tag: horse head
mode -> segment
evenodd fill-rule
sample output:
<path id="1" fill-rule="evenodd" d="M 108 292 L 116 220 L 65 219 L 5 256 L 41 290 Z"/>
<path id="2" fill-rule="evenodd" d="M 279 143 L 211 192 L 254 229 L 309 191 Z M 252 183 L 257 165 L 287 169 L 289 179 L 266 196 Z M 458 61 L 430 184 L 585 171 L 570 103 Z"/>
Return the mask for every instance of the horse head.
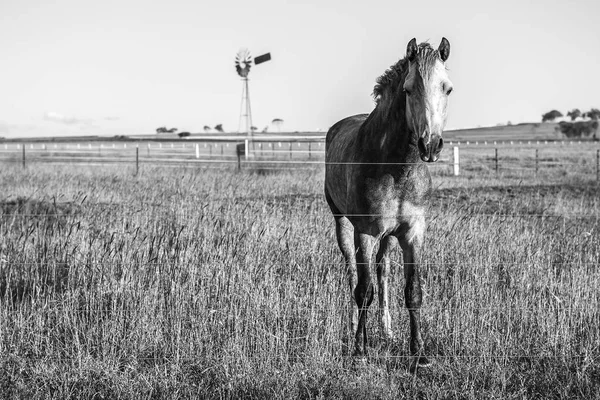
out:
<path id="1" fill-rule="evenodd" d="M 406 117 L 409 128 L 418 135 L 417 144 L 422 161 L 433 162 L 437 161 L 443 146 L 442 134 L 446 124 L 448 99 L 453 87 L 448 75 L 445 63 L 449 56 L 450 50 L 450 44 L 444 37 L 436 51 L 427 43 L 417 44 L 414 38 L 407 44 L 406 58 L 408 62 L 408 72 L 403 83 L 403 89 L 406 96 Z"/>

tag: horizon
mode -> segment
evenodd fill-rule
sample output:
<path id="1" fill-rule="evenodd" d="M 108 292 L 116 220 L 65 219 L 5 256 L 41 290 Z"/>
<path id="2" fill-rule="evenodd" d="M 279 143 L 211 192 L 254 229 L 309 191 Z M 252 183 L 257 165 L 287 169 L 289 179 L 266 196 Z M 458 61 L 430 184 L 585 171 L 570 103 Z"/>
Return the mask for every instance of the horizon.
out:
<path id="1" fill-rule="evenodd" d="M 437 47 L 443 35 L 449 39 L 451 48 L 448 66 L 455 89 L 450 100 L 446 131 L 511 124 L 541 122 L 541 114 L 556 108 L 564 113 L 576 107 L 583 111 L 600 107 L 600 82 L 594 79 L 600 56 L 594 49 L 600 30 L 593 18 L 600 10 L 597 2 L 523 4 L 514 0 L 489 6 L 470 0 L 451 5 L 440 1 L 421 5 L 378 0 L 367 8 L 337 0 L 324 3 L 282 5 L 273 0 L 261 0 L 251 4 L 234 0 L 209 6 L 182 1 L 154 4 L 133 0 L 98 3 L 62 0 L 50 5 L 38 0 L 24 2 L 9 0 L 0 6 L 0 43 L 7 61 L 0 66 L 0 135 L 6 138 L 83 135 L 106 136 L 152 134 L 161 126 L 192 132 L 202 132 L 204 127 L 222 124 L 228 134 L 238 130 L 242 84 L 233 64 L 238 49 L 247 47 L 254 57 L 270 51 L 272 60 L 251 68 L 250 83 L 253 123 L 260 131 L 275 118 L 284 119 L 283 132 L 324 132 L 342 117 L 371 111 L 375 105 L 371 95 L 376 78 L 405 54 L 406 43 L 413 37 Z M 411 16 L 425 16 L 427 24 Z"/>

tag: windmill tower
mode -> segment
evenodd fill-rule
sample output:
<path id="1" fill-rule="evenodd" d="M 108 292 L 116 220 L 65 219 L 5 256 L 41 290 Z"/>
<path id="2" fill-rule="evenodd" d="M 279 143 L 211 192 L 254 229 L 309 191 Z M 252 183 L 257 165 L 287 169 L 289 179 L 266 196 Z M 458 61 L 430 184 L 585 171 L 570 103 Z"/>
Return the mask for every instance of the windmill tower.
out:
<path id="1" fill-rule="evenodd" d="M 240 115 L 238 129 L 239 132 L 245 132 L 250 138 L 252 134 L 252 117 L 249 90 L 249 77 L 248 77 L 252 64 L 257 65 L 270 60 L 271 58 L 270 53 L 264 54 L 253 59 L 248 49 L 241 49 L 237 54 L 235 60 L 235 65 L 237 73 L 242 79 L 242 95 L 240 109 Z"/>

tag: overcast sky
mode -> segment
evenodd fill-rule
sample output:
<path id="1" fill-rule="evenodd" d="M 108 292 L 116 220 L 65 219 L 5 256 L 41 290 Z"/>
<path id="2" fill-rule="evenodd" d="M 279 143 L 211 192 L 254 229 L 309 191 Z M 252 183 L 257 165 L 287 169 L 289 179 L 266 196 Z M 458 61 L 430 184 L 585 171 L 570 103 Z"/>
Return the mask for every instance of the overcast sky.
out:
<path id="1" fill-rule="evenodd" d="M 455 1 L 311 1 L 285 2 L 280 0 L 182 1 L 94 0 L 0 0 L 0 136 L 152 133 L 160 125 L 194 132 L 221 123 L 228 132 L 238 130 L 242 83 L 233 68 L 235 55 L 241 47 L 248 47 L 254 56 L 271 51 L 273 61 L 252 67 L 250 85 L 254 124 L 261 129 L 276 117 L 284 120 L 284 130 L 324 130 L 344 116 L 371 111 L 374 105 L 371 95 L 375 79 L 404 55 L 407 42 L 415 36 L 419 42 L 429 40 L 436 48 L 444 35 L 452 43 L 448 65 L 453 86 L 447 129 L 507 122 L 539 121 L 542 113 L 555 107 L 565 113 L 569 108 L 600 108 L 600 1 L 538 1 L 508 0 L 488 2 L 477 0 Z"/>

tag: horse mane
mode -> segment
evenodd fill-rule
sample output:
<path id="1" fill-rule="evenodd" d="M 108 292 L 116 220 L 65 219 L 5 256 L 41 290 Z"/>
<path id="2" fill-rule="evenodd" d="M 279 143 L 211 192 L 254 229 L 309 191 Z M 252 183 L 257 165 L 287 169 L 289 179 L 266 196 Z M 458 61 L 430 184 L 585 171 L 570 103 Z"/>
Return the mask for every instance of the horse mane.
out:
<path id="1" fill-rule="evenodd" d="M 386 70 L 376 81 L 373 91 L 374 100 L 378 103 L 384 96 L 384 94 L 391 90 L 392 92 L 398 89 L 400 82 L 404 80 L 408 72 L 408 62 L 407 58 L 403 58 Z M 418 47 L 416 58 L 418 65 L 419 72 L 423 78 L 428 76 L 433 69 L 437 60 L 441 60 L 440 53 L 427 42 L 422 42 Z"/>

